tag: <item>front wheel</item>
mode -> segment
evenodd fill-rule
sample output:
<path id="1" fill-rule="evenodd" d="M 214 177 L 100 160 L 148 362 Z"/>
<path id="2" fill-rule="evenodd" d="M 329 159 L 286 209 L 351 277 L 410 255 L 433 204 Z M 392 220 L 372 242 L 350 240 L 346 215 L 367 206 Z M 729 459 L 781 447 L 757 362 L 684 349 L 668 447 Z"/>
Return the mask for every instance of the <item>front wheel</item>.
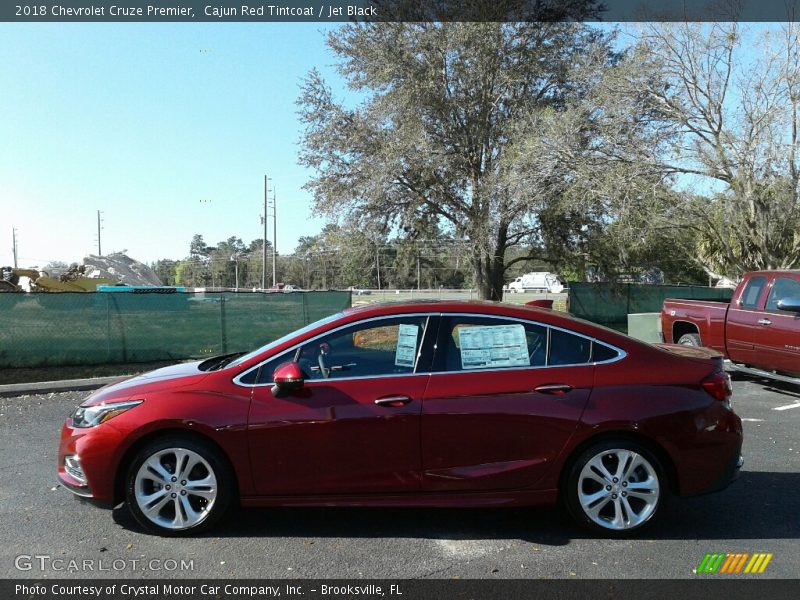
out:
<path id="1" fill-rule="evenodd" d="M 578 523 L 607 537 L 623 537 L 650 524 L 663 504 L 667 489 L 662 467 L 654 455 L 640 444 L 623 440 L 599 443 L 587 449 L 573 463 L 565 482 L 564 497 L 568 510 Z"/>
<path id="2" fill-rule="evenodd" d="M 126 501 L 134 517 L 145 528 L 160 535 L 173 536 L 193 534 L 208 528 L 220 519 L 230 503 L 232 495 L 231 477 L 218 451 L 210 445 L 190 438 L 171 436 L 154 442 L 143 448 L 135 457 L 128 470 L 126 481 Z"/>

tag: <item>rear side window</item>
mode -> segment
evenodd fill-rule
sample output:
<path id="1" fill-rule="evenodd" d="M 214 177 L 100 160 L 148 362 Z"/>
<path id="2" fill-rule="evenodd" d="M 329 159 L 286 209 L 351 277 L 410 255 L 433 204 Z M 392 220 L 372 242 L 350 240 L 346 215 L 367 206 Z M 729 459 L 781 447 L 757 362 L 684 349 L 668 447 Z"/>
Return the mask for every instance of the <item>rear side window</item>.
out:
<path id="1" fill-rule="evenodd" d="M 535 366 L 544 366 L 546 362 L 547 338 L 547 328 L 539 325 L 501 319 L 474 316 L 443 317 L 440 330 L 440 340 L 436 354 L 435 371 L 464 371 Z"/>
<path id="2" fill-rule="evenodd" d="M 758 309 L 758 301 L 762 291 L 767 281 L 767 277 L 759 276 L 750 279 L 740 299 L 740 307 L 744 309 Z"/>
<path id="3" fill-rule="evenodd" d="M 800 298 L 800 283 L 797 279 L 785 277 L 780 277 L 775 280 L 766 304 L 765 309 L 769 310 L 778 311 L 778 301 L 787 298 Z"/>

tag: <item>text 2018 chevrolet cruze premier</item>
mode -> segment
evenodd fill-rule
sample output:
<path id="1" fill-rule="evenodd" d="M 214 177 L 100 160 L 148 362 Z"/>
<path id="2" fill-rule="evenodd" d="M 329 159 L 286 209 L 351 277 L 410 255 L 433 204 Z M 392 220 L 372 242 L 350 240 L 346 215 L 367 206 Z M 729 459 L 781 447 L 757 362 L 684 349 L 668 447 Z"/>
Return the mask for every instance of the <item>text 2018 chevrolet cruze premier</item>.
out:
<path id="1" fill-rule="evenodd" d="M 504 506 L 561 503 L 582 524 L 603 535 L 626 535 L 653 521 L 668 494 L 691 495 L 724 489 L 741 466 L 742 426 L 730 403 L 731 386 L 719 356 L 700 348 L 654 346 L 551 310 L 483 302 L 427 302 L 375 305 L 350 309 L 315 323 L 248 354 L 175 365 L 122 381 L 93 392 L 66 422 L 62 430 L 58 466 L 59 481 L 76 494 L 110 506 L 125 501 L 140 525 L 164 535 L 192 534 L 213 525 L 233 502 L 246 506 Z"/>

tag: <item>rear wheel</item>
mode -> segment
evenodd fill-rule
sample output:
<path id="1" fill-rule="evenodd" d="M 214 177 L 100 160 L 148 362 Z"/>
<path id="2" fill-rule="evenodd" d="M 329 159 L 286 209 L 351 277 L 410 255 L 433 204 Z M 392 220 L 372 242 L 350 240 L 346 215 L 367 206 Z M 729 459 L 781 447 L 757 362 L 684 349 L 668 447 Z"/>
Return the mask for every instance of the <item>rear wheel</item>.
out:
<path id="1" fill-rule="evenodd" d="M 688 333 L 681 336 L 678 341 L 678 344 L 683 345 L 696 347 L 700 347 L 702 345 L 700 335 L 697 333 Z"/>
<path id="2" fill-rule="evenodd" d="M 231 477 L 219 452 L 210 445 L 191 438 L 171 436 L 154 442 L 143 448 L 135 457 L 128 470 L 126 481 L 126 501 L 134 517 L 145 528 L 161 535 L 172 536 L 193 534 L 208 528 L 221 518 L 230 503 L 232 495 Z"/>
<path id="3" fill-rule="evenodd" d="M 652 522 L 664 502 L 667 488 L 663 469 L 654 455 L 641 445 L 627 440 L 613 440 L 594 445 L 582 453 L 571 466 L 563 492 L 567 508 L 577 522 L 591 530 L 608 537 L 623 537 L 641 529 Z"/>

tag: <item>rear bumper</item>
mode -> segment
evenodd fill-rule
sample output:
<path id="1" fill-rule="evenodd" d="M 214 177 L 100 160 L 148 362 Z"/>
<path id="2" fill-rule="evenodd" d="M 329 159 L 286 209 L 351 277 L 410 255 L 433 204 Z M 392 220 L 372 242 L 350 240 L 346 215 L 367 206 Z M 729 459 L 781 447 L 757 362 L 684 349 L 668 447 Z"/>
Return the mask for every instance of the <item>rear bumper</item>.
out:
<path id="1" fill-rule="evenodd" d="M 706 481 L 705 485 L 697 485 L 689 489 L 681 488 L 681 496 L 696 496 L 714 493 L 722 491 L 738 479 L 741 473 L 741 469 L 744 463 L 744 458 L 741 452 L 742 446 L 740 441 L 736 446 L 729 459 L 722 464 L 722 468 L 718 470 L 715 476 L 709 477 Z"/>
<path id="2" fill-rule="evenodd" d="M 677 475 L 677 491 L 680 496 L 696 496 L 721 491 L 738 478 L 742 464 L 743 431 L 740 418 L 720 401 L 713 401 L 709 409 L 693 414 L 691 433 L 679 438 L 682 443 L 679 447 L 671 446 L 670 452 Z"/>
<path id="3" fill-rule="evenodd" d="M 714 493 L 722 491 L 739 478 L 744 461 L 744 458 L 740 453 L 727 464 L 723 473 L 714 485 L 704 493 Z"/>

